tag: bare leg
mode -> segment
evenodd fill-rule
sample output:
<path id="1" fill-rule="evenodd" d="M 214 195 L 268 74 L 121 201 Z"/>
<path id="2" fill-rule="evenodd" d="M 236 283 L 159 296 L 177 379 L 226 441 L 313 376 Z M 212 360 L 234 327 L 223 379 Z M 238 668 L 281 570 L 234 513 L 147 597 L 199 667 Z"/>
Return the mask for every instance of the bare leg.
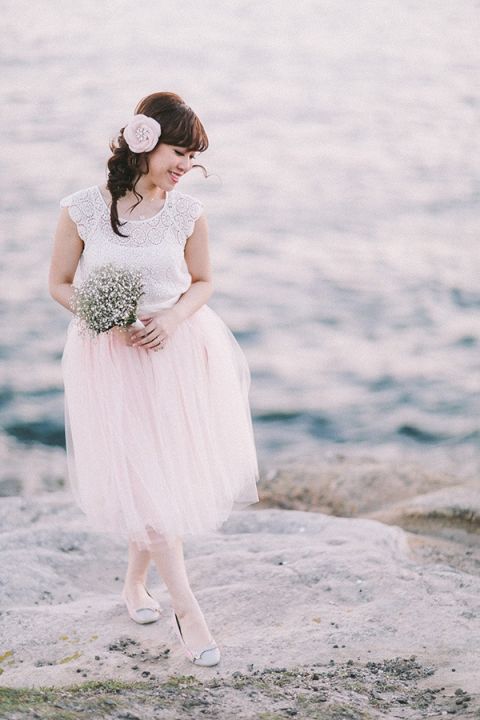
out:
<path id="1" fill-rule="evenodd" d="M 151 558 L 148 550 L 140 550 L 136 544 L 130 540 L 128 547 L 128 566 L 124 584 L 125 589 L 129 603 L 135 608 L 155 608 L 155 602 L 145 591 L 144 586 Z"/>
<path id="2" fill-rule="evenodd" d="M 186 570 L 183 551 L 183 540 L 179 537 L 173 546 L 168 546 L 160 534 L 150 535 L 155 543 L 151 546 L 150 553 L 160 575 L 168 589 L 174 609 L 180 622 L 183 637 L 188 647 L 194 651 L 202 649 L 209 643 L 211 635 L 203 614 L 190 586 Z"/>

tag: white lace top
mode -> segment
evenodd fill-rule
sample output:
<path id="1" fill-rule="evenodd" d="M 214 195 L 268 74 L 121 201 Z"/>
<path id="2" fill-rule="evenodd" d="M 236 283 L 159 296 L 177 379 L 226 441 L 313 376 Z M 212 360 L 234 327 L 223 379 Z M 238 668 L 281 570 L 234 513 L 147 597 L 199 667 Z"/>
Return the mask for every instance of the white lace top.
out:
<path id="1" fill-rule="evenodd" d="M 120 232 L 130 237 L 120 237 L 114 233 L 110 223 L 110 210 L 97 184 L 75 192 L 61 199 L 60 206 L 68 208 L 69 215 L 76 224 L 80 236 L 84 243 L 84 249 L 80 257 L 74 282 L 83 282 L 93 267 L 110 262 L 141 271 L 144 279 L 144 294 L 140 299 L 137 315 L 173 306 L 190 285 L 192 280 L 184 256 L 184 250 L 187 239 L 193 232 L 195 222 L 203 211 L 203 204 L 195 198 L 176 189 L 167 193 L 164 205 L 155 216 L 142 220 L 128 220 L 126 224 L 120 226 Z"/>

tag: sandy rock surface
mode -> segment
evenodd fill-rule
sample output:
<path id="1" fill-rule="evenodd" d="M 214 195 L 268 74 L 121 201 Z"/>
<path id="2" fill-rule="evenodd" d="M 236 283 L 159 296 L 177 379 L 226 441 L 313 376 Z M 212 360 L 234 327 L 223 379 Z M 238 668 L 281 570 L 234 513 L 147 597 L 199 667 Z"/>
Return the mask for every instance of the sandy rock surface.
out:
<path id="1" fill-rule="evenodd" d="M 167 592 L 152 569 L 149 587 L 166 609 L 160 622 L 142 627 L 130 621 L 119 595 L 126 564 L 125 547 L 90 531 L 66 492 L 45 496 L 4 498 L 0 506 L 1 616 L 0 685 L 14 687 L 64 686 L 83 680 L 139 680 L 145 671 L 159 681 L 177 673 L 204 679 L 275 666 L 287 668 L 297 665 L 376 661 L 415 655 L 419 662 L 432 667 L 435 684 L 454 690 L 457 686 L 474 695 L 479 689 L 477 667 L 480 642 L 480 578 L 442 562 L 420 563 L 413 555 L 405 531 L 371 519 L 338 518 L 318 513 L 272 509 L 235 512 L 219 532 L 184 546 L 191 583 L 223 655 L 219 665 L 211 669 L 193 666 L 182 654 L 171 625 Z"/>
<path id="2" fill-rule="evenodd" d="M 271 468 L 262 479 L 261 490 L 261 506 L 322 512 L 345 517 L 363 516 L 417 496 L 461 483 L 459 478 L 451 473 L 427 468 L 412 460 L 380 461 L 374 457 L 345 455 L 341 453 L 329 453 L 313 458 L 307 463 L 301 463 L 295 460 L 284 462 L 279 468 Z"/>

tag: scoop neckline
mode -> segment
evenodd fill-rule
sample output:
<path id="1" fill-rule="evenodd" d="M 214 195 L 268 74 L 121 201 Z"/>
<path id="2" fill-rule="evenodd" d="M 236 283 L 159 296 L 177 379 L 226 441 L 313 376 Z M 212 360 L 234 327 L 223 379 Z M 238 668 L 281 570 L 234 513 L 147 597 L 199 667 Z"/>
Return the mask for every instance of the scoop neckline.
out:
<path id="1" fill-rule="evenodd" d="M 142 223 L 147 222 L 156 218 L 163 212 L 166 206 L 170 196 L 170 191 L 164 191 L 166 192 L 164 204 L 160 210 L 154 215 L 150 217 L 142 219 L 127 219 L 122 217 L 118 217 L 120 221 L 130 223 Z M 110 208 L 107 203 L 100 189 L 99 184 L 94 186 L 98 193 L 106 209 L 110 212 Z"/>

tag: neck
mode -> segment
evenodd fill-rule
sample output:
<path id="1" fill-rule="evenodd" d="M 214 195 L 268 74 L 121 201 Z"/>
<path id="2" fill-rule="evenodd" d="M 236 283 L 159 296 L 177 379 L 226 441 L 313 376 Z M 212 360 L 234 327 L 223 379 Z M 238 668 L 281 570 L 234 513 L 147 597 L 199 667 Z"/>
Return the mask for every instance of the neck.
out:
<path id="1" fill-rule="evenodd" d="M 145 201 L 149 202 L 153 202 L 167 198 L 166 197 L 166 191 L 152 183 L 147 177 L 143 176 L 137 181 L 136 190 L 141 193 Z"/>

